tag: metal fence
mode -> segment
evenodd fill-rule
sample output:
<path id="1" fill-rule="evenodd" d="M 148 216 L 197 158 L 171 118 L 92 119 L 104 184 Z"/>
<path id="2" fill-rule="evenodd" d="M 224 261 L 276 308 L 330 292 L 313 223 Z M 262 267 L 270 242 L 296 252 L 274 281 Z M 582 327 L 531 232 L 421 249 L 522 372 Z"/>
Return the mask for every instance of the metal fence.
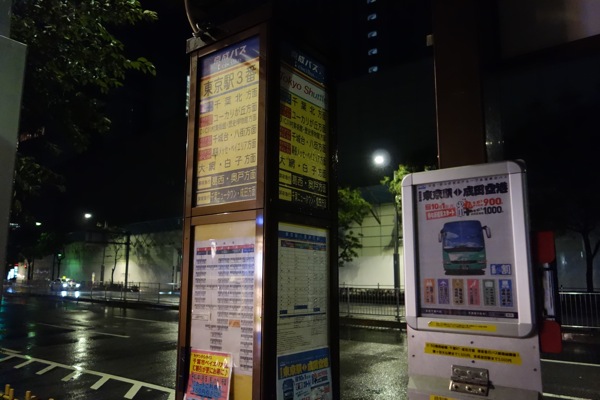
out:
<path id="1" fill-rule="evenodd" d="M 583 328 L 600 328 L 600 293 L 578 292 L 560 292 L 561 316 L 561 323 L 563 326 Z"/>
<path id="2" fill-rule="evenodd" d="M 405 321 L 404 295 L 404 289 L 396 289 L 392 286 L 379 285 L 367 286 L 358 286 L 342 285 L 339 289 L 339 306 L 340 316 L 352 318 L 393 319 L 400 321 Z M 600 329 L 600 293 L 572 292 L 560 292 L 561 314 L 561 325 L 567 327 Z"/>
<path id="3" fill-rule="evenodd" d="M 129 282 L 126 290 L 122 283 L 106 284 L 98 283 L 89 286 L 89 294 L 90 298 L 96 300 L 115 301 L 136 301 L 140 302 L 160 304 L 179 305 L 180 296 L 180 292 L 175 288 L 173 284 L 166 283 Z"/>
<path id="4" fill-rule="evenodd" d="M 382 319 L 389 319 L 399 321 L 404 319 L 404 290 L 400 288 L 395 288 L 392 286 L 381 285 L 365 286 L 358 286 L 342 285 L 339 289 L 339 306 L 340 316 L 345 317 L 352 317 Z"/>
<path id="5" fill-rule="evenodd" d="M 82 282 L 80 288 L 65 290 L 52 290 L 48 281 L 31 281 L 24 283 L 12 283 L 3 287 L 6 294 L 38 294 L 74 298 L 86 298 L 98 301 L 125 301 L 174 306 L 178 306 L 180 301 L 180 294 L 177 287 L 170 283 L 156 283 L 130 282 L 126 291 L 122 283 L 116 283 Z M 390 285 L 369 285 L 356 286 L 343 284 L 339 288 L 339 311 L 341 317 L 356 318 L 364 318 L 405 321 L 404 288 L 395 288 Z M 561 320 L 562 325 L 567 327 L 600 329 L 600 293 L 566 291 L 560 292 Z"/>
<path id="6" fill-rule="evenodd" d="M 141 302 L 149 304 L 154 304 L 174 306 L 178 306 L 180 301 L 180 294 L 176 287 L 170 283 L 155 283 L 133 282 L 129 282 L 126 290 L 122 282 L 109 283 L 95 282 L 81 282 L 79 287 L 62 289 L 53 287 L 50 282 L 44 281 L 30 281 L 25 283 L 12 283 L 9 285 L 5 285 L 4 290 L 6 294 L 25 294 L 50 295 L 61 297 L 79 299 L 88 299 L 98 301 L 118 301 Z"/>

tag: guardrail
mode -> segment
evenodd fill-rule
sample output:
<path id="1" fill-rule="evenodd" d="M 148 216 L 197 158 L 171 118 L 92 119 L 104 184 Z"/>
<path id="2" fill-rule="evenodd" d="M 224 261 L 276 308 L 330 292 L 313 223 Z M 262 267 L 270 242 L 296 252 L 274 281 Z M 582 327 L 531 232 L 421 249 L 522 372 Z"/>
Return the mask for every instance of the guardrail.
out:
<path id="1" fill-rule="evenodd" d="M 79 288 L 60 291 L 52 291 L 48 282 L 42 281 L 31 281 L 26 283 L 12 283 L 4 285 L 5 293 L 38 294 L 51 294 L 62 297 L 77 298 L 87 298 L 100 301 L 125 301 L 178 306 L 180 301 L 180 294 L 172 284 L 166 283 L 129 282 L 127 291 L 122 283 L 101 283 L 83 282 Z M 358 286 L 342 284 L 339 288 L 339 311 L 341 317 L 383 319 L 401 321 L 405 321 L 404 294 L 404 288 L 395 288 L 390 285 L 366 285 Z M 561 324 L 567 327 L 600 329 L 600 292 L 588 293 L 590 292 L 560 291 Z"/>
<path id="2" fill-rule="evenodd" d="M 560 292 L 561 316 L 561 323 L 563 326 L 580 328 L 600 328 L 600 293 L 580 292 Z"/>
<path id="3" fill-rule="evenodd" d="M 364 318 L 405 320 L 404 295 L 404 289 L 396 289 L 392 286 L 381 285 L 365 286 L 353 286 L 344 284 L 339 287 L 339 309 L 341 317 L 357 317 Z M 578 292 L 571 291 L 567 292 L 560 292 L 561 312 L 561 324 L 566 327 L 600 329 L 600 293 Z"/>
<path id="4" fill-rule="evenodd" d="M 141 302 L 151 304 L 157 304 L 173 306 L 178 306 L 180 301 L 180 294 L 173 284 L 165 283 L 155 283 L 133 282 L 128 283 L 128 287 L 126 290 L 122 282 L 109 283 L 95 282 L 81 282 L 79 287 L 65 288 L 61 288 L 53 287 L 50 282 L 42 281 L 30 281 L 25 283 L 15 282 L 4 286 L 5 293 L 10 294 L 24 294 L 53 295 L 59 297 L 82 299 L 88 299 L 98 301 L 106 301 Z"/>
<path id="5" fill-rule="evenodd" d="M 405 315 L 404 310 L 404 290 L 400 288 L 395 288 L 392 286 L 381 285 L 365 286 L 353 286 L 344 284 L 339 287 L 339 308 L 340 316 L 345 317 L 366 317 L 378 319 L 393 319 L 397 321 L 404 320 Z"/>
<path id="6" fill-rule="evenodd" d="M 174 284 L 157 283 L 129 282 L 127 290 L 122 283 L 106 284 L 94 284 L 89 288 L 90 298 L 96 300 L 115 301 L 135 301 L 148 303 L 178 305 L 180 298 L 180 292 L 174 288 Z"/>

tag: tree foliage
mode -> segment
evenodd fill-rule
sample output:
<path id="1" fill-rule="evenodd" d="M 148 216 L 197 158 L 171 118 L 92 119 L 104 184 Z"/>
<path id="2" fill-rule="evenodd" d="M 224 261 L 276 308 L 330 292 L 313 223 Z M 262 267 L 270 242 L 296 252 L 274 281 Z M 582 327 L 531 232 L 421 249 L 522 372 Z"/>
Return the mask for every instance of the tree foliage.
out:
<path id="1" fill-rule="evenodd" d="M 11 38 L 27 45 L 27 60 L 20 121 L 11 220 L 23 223 L 34 218 L 29 202 L 42 194 L 45 189 L 65 190 L 64 179 L 55 171 L 59 155 L 81 152 L 87 149 L 93 136 L 110 132 L 110 122 L 105 109 L 106 97 L 122 85 L 129 70 L 155 75 L 154 65 L 144 57 L 128 58 L 123 42 L 116 37 L 138 23 L 154 21 L 157 17 L 155 12 L 144 9 L 138 0 L 14 0 L 12 11 Z"/>
<path id="2" fill-rule="evenodd" d="M 358 255 L 357 250 L 363 247 L 360 240 L 362 236 L 361 232 L 356 232 L 351 228 L 356 225 L 361 225 L 365 217 L 371 211 L 371 206 L 362 196 L 358 189 L 344 188 L 338 188 L 338 266 L 343 267 L 344 263 L 352 261 Z"/>
<path id="3" fill-rule="evenodd" d="M 417 171 L 417 168 L 408 166 L 406 165 L 400 164 L 397 169 L 394 173 L 392 177 L 385 176 L 381 183 L 382 185 L 387 186 L 388 190 L 395 196 L 395 202 L 399 213 L 401 213 L 402 207 L 401 197 L 402 195 L 402 181 L 406 175 Z"/>
<path id="4" fill-rule="evenodd" d="M 25 43 L 28 47 L 28 53 L 20 132 L 20 140 L 43 135 L 66 140 L 76 150 L 86 149 L 91 134 L 106 132 L 110 126 L 110 120 L 105 116 L 102 104 L 102 96 L 123 85 L 127 70 L 137 70 L 147 73 L 155 74 L 154 65 L 143 57 L 132 60 L 125 55 L 123 43 L 110 32 L 139 22 L 157 19 L 156 13 L 142 8 L 139 1 L 131 0 L 15 0 L 13 8 L 11 35 L 15 40 Z"/>
<path id="5" fill-rule="evenodd" d="M 382 185 L 387 186 L 389 191 L 395 196 L 395 202 L 398 212 L 401 217 L 402 214 L 402 181 L 406 175 L 416 172 L 421 171 L 426 171 L 431 170 L 436 168 L 432 166 L 412 166 L 400 164 L 397 169 L 394 173 L 392 177 L 385 176 L 381 183 Z M 398 227 L 400 230 L 402 227 L 402 223 L 401 218 L 399 222 Z M 400 233 L 397 237 L 401 237 Z"/>

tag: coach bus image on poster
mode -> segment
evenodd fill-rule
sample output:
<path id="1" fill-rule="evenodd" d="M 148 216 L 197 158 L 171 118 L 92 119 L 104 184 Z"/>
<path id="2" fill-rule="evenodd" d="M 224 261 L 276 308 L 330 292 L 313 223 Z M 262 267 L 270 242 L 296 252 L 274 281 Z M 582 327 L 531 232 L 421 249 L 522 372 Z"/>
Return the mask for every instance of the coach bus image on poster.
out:
<path id="1" fill-rule="evenodd" d="M 486 226 L 482 226 L 480 220 L 465 220 L 445 223 L 438 236 L 438 240 L 442 245 L 443 268 L 447 275 L 456 274 L 477 275 L 481 275 L 485 273 L 486 265 L 486 255 L 485 240 L 483 234 L 484 231 L 487 238 L 491 238 L 491 232 L 490 228 Z"/>

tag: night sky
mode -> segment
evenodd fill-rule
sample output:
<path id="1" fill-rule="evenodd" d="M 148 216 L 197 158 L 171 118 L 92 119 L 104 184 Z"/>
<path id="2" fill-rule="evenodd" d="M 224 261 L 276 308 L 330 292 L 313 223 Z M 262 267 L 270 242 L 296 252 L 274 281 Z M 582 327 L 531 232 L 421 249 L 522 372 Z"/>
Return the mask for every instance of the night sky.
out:
<path id="1" fill-rule="evenodd" d="M 152 77 L 131 73 L 124 86 L 112 95 L 107 110 L 113 123 L 112 133 L 105 137 L 95 138 L 89 150 L 66 161 L 59 170 L 67 179 L 67 193 L 57 197 L 58 211 L 53 204 L 52 217 L 71 223 L 76 230 L 84 212 L 92 212 L 96 220 L 116 225 L 152 219 L 178 217 L 183 214 L 183 203 L 186 133 L 185 96 L 189 59 L 185 51 L 186 40 L 193 35 L 182 3 L 146 0 L 143 6 L 158 11 L 159 19 L 156 23 L 145 24 L 122 34 L 129 57 L 145 56 L 157 66 L 157 77 Z M 375 60 L 380 69 L 379 74 L 367 74 L 367 66 L 375 59 L 366 57 L 367 46 L 373 45 L 360 40 L 373 25 L 364 25 L 364 9 L 356 1 L 352 9 L 345 3 L 328 29 L 338 30 L 336 50 L 327 55 L 338 70 L 329 70 L 339 85 L 338 121 L 334 123 L 339 136 L 339 185 L 356 187 L 378 184 L 384 175 L 390 175 L 398 163 L 433 155 L 435 144 L 431 50 L 426 48 L 421 34 L 427 30 L 427 9 L 401 9 L 392 2 L 381 2 L 380 18 L 375 28 L 381 30 L 377 42 L 379 53 Z M 372 151 L 384 148 L 391 156 L 390 164 L 385 169 L 373 169 Z M 389 15 L 403 15 L 403 24 L 393 31 Z M 420 28 L 408 40 L 401 40 L 416 24 Z"/>
<path id="2" fill-rule="evenodd" d="M 130 57 L 145 56 L 157 66 L 157 78 L 131 74 L 124 87 L 112 96 L 108 109 L 113 121 L 113 131 L 109 136 L 97 139 L 86 153 L 71 158 L 59 169 L 67 178 L 68 191 L 64 196 L 49 197 L 53 217 L 76 225 L 85 211 L 93 212 L 99 221 L 120 224 L 163 218 L 180 217 L 183 213 L 186 131 L 185 99 L 188 62 L 185 45 L 192 32 L 186 17 L 183 2 L 145 0 L 144 5 L 159 12 L 159 22 L 127 32 L 125 40 Z M 432 49 L 425 44 L 425 34 L 430 31 L 429 10 L 420 1 L 392 2 L 379 1 L 382 15 L 397 15 L 397 20 L 379 18 L 377 25 L 366 22 L 363 2 L 344 3 L 332 26 L 337 32 L 335 49 L 328 55 L 334 62 L 337 104 L 334 126 L 338 139 L 339 185 L 355 187 L 377 185 L 384 175 L 391 176 L 398 164 L 434 164 L 436 152 L 433 55 Z M 503 133 L 502 141 L 495 143 L 498 160 L 522 158 L 528 163 L 532 187 L 546 184 L 554 176 L 573 176 L 588 168 L 585 162 L 594 159 L 598 141 L 596 116 L 600 99 L 600 65 L 600 58 L 592 54 L 581 54 L 563 58 L 547 57 L 542 54 L 524 61 L 501 63 L 483 71 L 487 108 L 486 121 Z M 373 168 L 372 153 L 379 149 L 386 149 L 392 158 L 386 169 Z M 381 29 L 378 42 L 365 41 L 366 33 L 374 29 Z M 378 57 L 367 56 L 367 51 L 374 46 L 378 48 Z M 379 65 L 379 71 L 373 75 L 367 72 L 369 65 Z"/>
<path id="3" fill-rule="evenodd" d="M 157 72 L 156 77 L 146 76 L 136 72 L 129 73 L 124 87 L 113 93 L 107 105 L 107 111 L 112 121 L 112 130 L 108 136 L 95 138 L 89 150 L 68 160 L 61 170 L 67 180 L 67 192 L 65 198 L 63 214 L 66 220 L 71 220 L 76 226 L 84 212 L 92 212 L 97 220 L 114 225 L 153 219 L 180 217 L 183 213 L 183 200 L 186 140 L 186 77 L 188 73 L 189 58 L 185 51 L 185 45 L 192 32 L 186 17 L 182 2 L 144 1 L 144 7 L 158 11 L 159 19 L 155 23 L 141 25 L 132 31 L 126 32 L 124 40 L 128 57 L 144 56 L 155 64 Z"/>

